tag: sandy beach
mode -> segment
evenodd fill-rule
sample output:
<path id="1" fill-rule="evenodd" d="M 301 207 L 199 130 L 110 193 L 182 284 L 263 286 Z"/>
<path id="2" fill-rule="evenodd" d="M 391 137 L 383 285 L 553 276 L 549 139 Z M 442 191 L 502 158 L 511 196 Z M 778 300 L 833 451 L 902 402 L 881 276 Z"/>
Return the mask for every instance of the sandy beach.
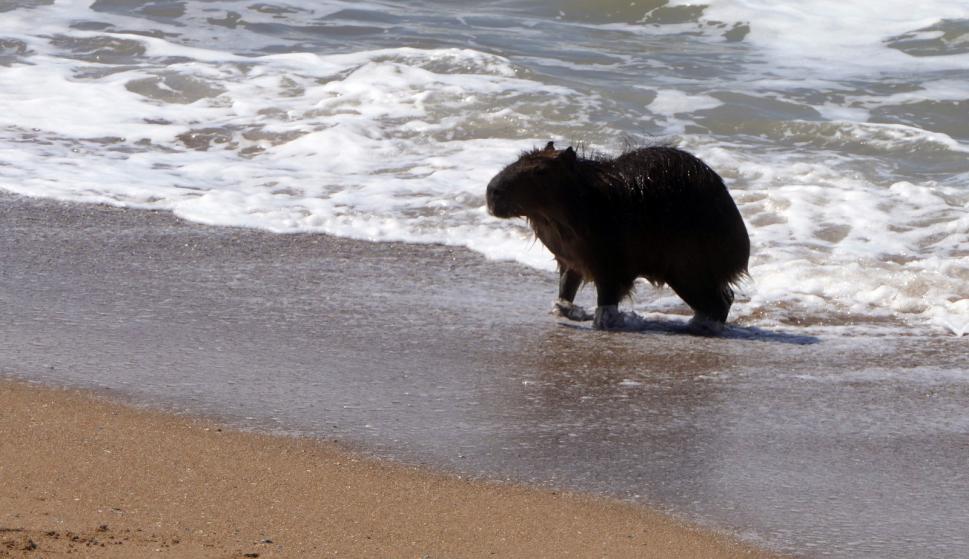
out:
<path id="1" fill-rule="evenodd" d="M 0 390 L 0 557 L 202 557 L 206 558 L 281 557 L 601 557 L 658 558 L 769 557 L 764 553 L 637 507 L 580 496 L 476 482 L 378 462 L 311 440 L 242 433 L 206 422 L 125 407 L 88 394 L 3 381 Z"/>
<path id="2" fill-rule="evenodd" d="M 964 557 L 969 493 L 965 478 L 965 338 L 820 336 L 736 326 L 722 339 L 681 336 L 676 325 L 658 320 L 650 332 L 610 334 L 558 322 L 547 313 L 555 287 L 554 275 L 447 246 L 365 242 L 319 235 L 289 235 L 188 223 L 168 213 L 62 203 L 0 195 L 0 377 L 107 394 L 115 401 L 187 417 L 207 417 L 234 430 L 287 434 L 294 439 L 214 431 L 211 425 L 92 401 L 72 393 L 4 385 L 0 525 L 15 551 L 24 536 L 43 549 L 67 549 L 71 538 L 129 537 L 116 551 L 127 558 L 179 539 L 177 557 L 246 554 L 436 557 L 518 556 L 673 556 L 665 541 L 684 554 L 735 553 L 746 551 L 644 511 L 671 511 L 695 524 L 794 556 L 871 557 Z M 554 494 L 564 491 L 622 500 L 640 508 Z M 360 460 L 316 443 L 335 440 Z"/>

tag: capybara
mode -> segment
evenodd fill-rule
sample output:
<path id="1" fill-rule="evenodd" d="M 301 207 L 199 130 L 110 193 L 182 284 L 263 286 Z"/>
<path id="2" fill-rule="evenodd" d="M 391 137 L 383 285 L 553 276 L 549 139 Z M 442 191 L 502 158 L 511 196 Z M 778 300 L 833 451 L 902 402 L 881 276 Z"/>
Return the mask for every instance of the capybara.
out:
<path id="1" fill-rule="evenodd" d="M 720 176 L 698 158 L 674 147 L 648 147 L 630 150 L 617 157 L 579 157 L 572 147 L 558 151 L 550 141 L 544 149 L 529 151 L 501 171 L 488 184 L 486 198 L 489 212 L 498 218 L 526 217 L 536 235 L 556 257 L 560 272 L 559 297 L 554 309 L 561 315 L 574 320 L 592 320 L 596 329 L 622 329 L 625 323 L 617 304 L 631 292 L 635 279 L 641 276 L 655 285 L 669 285 L 695 312 L 690 324 L 691 332 L 710 334 L 721 332 L 734 298 L 731 285 L 746 274 L 750 248 L 746 227 Z M 583 281 L 595 283 L 597 294 L 597 308 L 593 317 L 572 302 Z"/>

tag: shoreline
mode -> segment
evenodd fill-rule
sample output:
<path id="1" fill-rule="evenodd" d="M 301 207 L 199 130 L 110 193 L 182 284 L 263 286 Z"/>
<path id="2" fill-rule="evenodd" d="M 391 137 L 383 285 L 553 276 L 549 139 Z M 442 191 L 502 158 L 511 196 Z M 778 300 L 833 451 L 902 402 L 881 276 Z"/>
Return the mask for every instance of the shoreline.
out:
<path id="1" fill-rule="evenodd" d="M 67 552 L 90 557 L 381 557 L 776 557 L 724 535 L 705 531 L 641 507 L 597 497 L 477 481 L 362 457 L 317 440 L 240 432 L 210 421 L 133 408 L 88 391 L 54 388 L 0 378 L 0 511 L 0 557 L 30 557 Z"/>
<path id="2" fill-rule="evenodd" d="M 235 429 L 337 440 L 355 453 L 460 476 L 619 499 L 796 556 L 821 552 L 834 557 L 918 557 L 930 546 L 939 558 L 962 558 L 969 488 L 961 482 L 967 455 L 964 414 L 969 398 L 964 370 L 965 338 L 807 336 L 751 329 L 749 336 L 710 339 L 681 335 L 665 321 L 642 333 L 606 333 L 562 323 L 546 314 L 555 290 L 555 276 L 448 246 L 375 243 L 308 234 L 279 235 L 257 230 L 197 225 L 163 212 L 64 203 L 0 194 L 0 376 L 108 393 L 128 403 L 191 417 L 212 418 Z"/>

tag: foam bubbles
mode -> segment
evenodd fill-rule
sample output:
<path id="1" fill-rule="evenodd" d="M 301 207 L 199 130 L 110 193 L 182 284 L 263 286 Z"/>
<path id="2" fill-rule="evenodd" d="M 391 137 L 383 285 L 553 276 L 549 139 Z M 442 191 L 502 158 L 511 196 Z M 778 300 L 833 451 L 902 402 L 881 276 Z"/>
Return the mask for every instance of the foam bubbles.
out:
<path id="1" fill-rule="evenodd" d="M 744 40 L 760 45 L 776 67 L 797 67 L 823 70 L 827 76 L 861 72 L 870 73 L 879 69 L 897 69 L 900 65 L 913 64 L 910 55 L 886 45 L 895 37 L 938 25 L 940 21 L 966 19 L 965 6 L 957 2 L 934 0 L 914 4 L 903 0 L 844 2 L 829 0 L 815 0 L 779 7 L 776 3 L 763 0 L 708 0 L 702 19 L 710 21 L 745 23 L 750 29 Z M 930 58 L 923 57 L 919 62 L 920 69 L 964 69 L 965 59 L 954 56 L 938 56 Z M 694 4 L 686 0 L 672 0 L 671 5 L 678 6 Z"/>
<path id="2" fill-rule="evenodd" d="M 689 113 L 710 109 L 723 105 L 722 102 L 708 95 L 689 95 L 681 91 L 664 89 L 656 92 L 656 98 L 647 106 L 651 111 L 658 114 L 668 116 L 673 116 L 678 114 Z"/>
<path id="3" fill-rule="evenodd" d="M 874 318 L 902 323 L 915 319 L 956 334 L 969 319 L 965 312 L 969 297 L 965 287 L 969 277 L 969 237 L 962 232 L 969 195 L 965 189 L 931 184 L 917 185 L 902 181 L 884 187 L 859 177 L 851 178 L 828 164 L 799 162 L 784 166 L 770 165 L 766 168 L 753 157 L 716 148 L 708 152 L 704 146 L 696 147 L 709 163 L 744 182 L 763 186 L 733 193 L 750 227 L 753 249 L 750 271 L 754 285 L 746 291 L 749 299 L 737 305 L 735 312 L 753 317 L 772 306 L 780 323 L 863 322 Z"/>
<path id="4" fill-rule="evenodd" d="M 954 11 L 947 3 L 925 7 L 925 17 L 885 15 L 885 25 L 861 26 L 858 8 L 818 2 L 783 10 L 727 0 L 630 24 L 527 20 L 462 17 L 460 37 L 446 11 L 412 18 L 412 28 L 435 39 L 416 41 L 408 34 L 384 40 L 409 7 L 371 22 L 381 37 L 365 30 L 351 41 L 325 42 L 348 3 L 332 1 L 272 7 L 229 1 L 213 4 L 188 2 L 180 13 L 142 18 L 139 7 L 101 6 L 96 11 L 81 1 L 11 10 L 0 19 L 0 102 L 16 110 L 0 111 L 0 188 L 26 195 L 174 211 L 183 218 L 211 225 L 256 227 L 278 232 L 317 232 L 378 241 L 438 242 L 468 247 L 491 258 L 511 259 L 549 271 L 555 262 L 521 220 L 497 220 L 486 213 L 483 195 L 487 180 L 524 150 L 554 141 L 582 140 L 593 149 L 611 150 L 656 134 L 698 154 L 725 177 L 748 225 L 753 243 L 752 278 L 742 289 L 732 316 L 750 325 L 922 329 L 964 336 L 969 322 L 969 196 L 965 125 L 956 121 L 969 90 L 954 65 L 966 56 L 958 46 L 935 44 L 962 29 L 957 25 L 911 34 Z M 678 314 L 689 312 L 670 291 L 641 288 L 641 310 Z M 907 82 L 887 71 L 912 58 L 912 48 L 920 51 L 919 79 Z M 864 56 L 882 73 L 875 82 L 858 78 Z M 724 37 L 746 23 L 750 34 Z M 812 32 L 785 36 L 794 24 Z M 821 48 L 806 49 L 807 40 L 823 41 Z M 824 22 L 843 15 L 835 27 Z"/>

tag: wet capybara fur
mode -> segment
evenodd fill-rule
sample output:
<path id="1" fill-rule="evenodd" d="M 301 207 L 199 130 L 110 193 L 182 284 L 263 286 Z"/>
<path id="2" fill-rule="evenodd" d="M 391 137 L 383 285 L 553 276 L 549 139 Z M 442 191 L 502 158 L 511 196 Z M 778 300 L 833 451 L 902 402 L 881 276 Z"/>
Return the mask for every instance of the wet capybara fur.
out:
<path id="1" fill-rule="evenodd" d="M 622 317 L 616 305 L 631 292 L 635 279 L 641 277 L 656 285 L 669 285 L 696 313 L 690 325 L 702 333 L 718 332 L 726 321 L 734 296 L 730 286 L 746 274 L 750 243 L 743 219 L 719 175 L 695 156 L 673 147 L 648 147 L 630 150 L 617 157 L 579 157 L 572 148 L 557 151 L 551 141 L 544 149 L 529 151 L 501 171 L 488 184 L 486 196 L 489 212 L 499 218 L 526 217 L 536 235 L 556 257 L 560 272 L 559 300 L 555 306 L 560 314 L 578 320 L 593 318 L 572 302 L 582 282 L 593 282 L 598 292 L 594 328 L 622 328 Z"/>

